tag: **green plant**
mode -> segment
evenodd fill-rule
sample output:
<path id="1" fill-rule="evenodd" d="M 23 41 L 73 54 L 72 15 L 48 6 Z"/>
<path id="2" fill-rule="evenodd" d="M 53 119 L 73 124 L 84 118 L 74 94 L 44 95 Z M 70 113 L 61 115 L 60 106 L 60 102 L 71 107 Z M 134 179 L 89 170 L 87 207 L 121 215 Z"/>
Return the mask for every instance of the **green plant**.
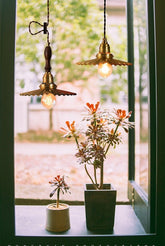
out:
<path id="1" fill-rule="evenodd" d="M 63 194 L 68 192 L 70 191 L 68 191 L 70 187 L 67 185 L 64 179 L 64 176 L 60 177 L 60 175 L 58 175 L 51 181 L 48 182 L 52 185 L 50 186 L 55 186 L 55 189 L 50 193 L 50 197 L 52 197 L 57 191 L 56 207 L 59 208 L 59 204 L 60 190 Z"/>
<path id="2" fill-rule="evenodd" d="M 86 103 L 87 115 L 83 119 L 83 121 L 86 121 L 87 125 L 85 130 L 77 130 L 75 126 L 75 121 L 72 122 L 66 121 L 67 129 L 63 128 L 61 129 L 67 133 L 63 136 L 69 138 L 73 137 L 76 143 L 78 152 L 75 154 L 78 159 L 80 164 L 84 164 L 85 170 L 91 181 L 95 189 L 103 189 L 104 160 L 105 160 L 110 147 L 111 146 L 114 148 L 122 142 L 121 138 L 121 133 L 118 131 L 120 127 L 123 128 L 126 133 L 128 133 L 128 129 L 134 127 L 134 123 L 127 120 L 132 116 L 130 111 L 127 115 L 125 110 L 118 109 L 111 113 L 105 110 L 100 111 L 99 106 L 99 101 L 95 104 Z M 86 165 L 93 165 L 94 171 L 93 177 L 89 172 Z M 100 179 L 98 183 L 97 179 L 97 173 L 98 169 L 100 174 Z M 83 136 L 83 141 L 79 140 L 80 135 Z"/>

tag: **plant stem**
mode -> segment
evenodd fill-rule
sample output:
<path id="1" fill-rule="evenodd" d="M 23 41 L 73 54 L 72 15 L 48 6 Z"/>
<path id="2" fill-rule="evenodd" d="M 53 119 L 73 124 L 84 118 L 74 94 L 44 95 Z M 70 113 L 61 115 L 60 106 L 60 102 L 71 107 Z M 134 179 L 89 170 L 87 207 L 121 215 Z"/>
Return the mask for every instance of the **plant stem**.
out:
<path id="1" fill-rule="evenodd" d="M 103 181 L 104 169 L 103 171 L 104 167 L 104 164 L 103 161 L 100 169 L 100 184 L 99 189 L 102 189 L 103 187 Z M 115 136 L 115 135 L 120 124 L 120 121 L 119 121 L 116 126 L 116 128 L 113 135 Z M 106 151 L 105 152 L 105 157 L 110 147 L 111 143 L 111 141 L 107 147 Z"/>
<path id="2" fill-rule="evenodd" d="M 120 119 L 119 121 L 114 132 L 114 136 L 115 135 L 120 124 Z"/>
<path id="3" fill-rule="evenodd" d="M 77 147 L 79 150 L 79 144 L 76 136 L 74 136 Z"/>
<path id="4" fill-rule="evenodd" d="M 103 171 L 104 167 L 103 169 L 104 165 L 103 160 L 101 165 L 100 172 L 100 184 L 99 189 L 102 189 L 103 187 L 103 173 L 104 169 Z"/>
<path id="5" fill-rule="evenodd" d="M 85 170 L 92 183 L 97 190 L 98 188 L 96 184 L 95 184 L 87 169 L 86 164 L 83 166 L 85 166 Z"/>
<path id="6" fill-rule="evenodd" d="M 110 147 L 111 143 L 109 143 L 109 146 L 108 144 L 107 148 L 105 152 L 105 156 L 106 155 Z"/>
<path id="7" fill-rule="evenodd" d="M 94 164 L 94 173 L 95 183 L 98 188 L 97 179 L 97 175 L 96 170 L 97 170 L 95 166 Z"/>
<path id="8" fill-rule="evenodd" d="M 113 135 L 115 135 L 120 124 L 120 120 L 117 125 Z M 106 155 L 110 147 L 111 143 L 111 141 L 107 147 L 106 152 L 105 150 L 105 155 Z"/>
<path id="9" fill-rule="evenodd" d="M 59 199 L 60 189 L 57 189 L 57 198 L 56 205 L 57 203 L 57 208 L 59 208 Z"/>

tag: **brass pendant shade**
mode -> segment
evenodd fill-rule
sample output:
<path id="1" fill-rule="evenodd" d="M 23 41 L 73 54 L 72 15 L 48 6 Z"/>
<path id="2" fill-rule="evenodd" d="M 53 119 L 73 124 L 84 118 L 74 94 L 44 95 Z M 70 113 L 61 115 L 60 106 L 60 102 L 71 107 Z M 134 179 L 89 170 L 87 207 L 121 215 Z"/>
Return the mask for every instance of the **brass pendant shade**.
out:
<path id="1" fill-rule="evenodd" d="M 103 38 L 103 40 L 99 47 L 99 54 L 98 52 L 95 59 L 93 59 L 80 62 L 77 62 L 78 65 L 98 65 L 100 63 L 104 63 L 106 62 L 112 65 L 118 66 L 117 65 L 121 66 L 132 65 L 132 63 L 127 62 L 119 60 L 112 58 L 114 57 L 112 53 L 111 55 L 110 49 L 110 45 L 108 43 L 106 38 Z"/>
<path id="2" fill-rule="evenodd" d="M 112 58 L 114 57 L 112 53 L 111 55 L 110 48 L 110 46 L 107 40 L 106 35 L 106 0 L 104 0 L 104 36 L 102 41 L 99 47 L 99 52 L 97 54 L 95 59 L 92 59 L 78 62 L 75 64 L 82 65 L 97 65 L 106 63 L 112 65 L 117 66 L 126 66 L 131 65 L 133 64 L 125 61 L 124 61 Z"/>
<path id="3" fill-rule="evenodd" d="M 45 94 L 47 94 L 51 93 L 51 94 L 60 96 L 63 95 L 63 96 L 68 95 L 66 96 L 72 95 L 76 95 L 76 93 L 68 91 L 62 90 L 57 89 L 57 85 L 54 82 L 53 76 L 51 73 L 51 67 L 50 62 L 52 53 L 50 45 L 49 45 L 47 46 L 46 46 L 44 51 L 45 61 L 45 74 L 44 74 L 42 83 L 39 85 L 40 89 L 27 92 L 22 93 L 19 95 L 24 96 L 33 96 L 37 95 L 37 96 Z"/>
<path id="4" fill-rule="evenodd" d="M 19 94 L 22 96 L 34 96 L 45 95 L 43 94 L 49 95 L 49 93 L 53 95 L 63 96 L 67 95 L 68 96 L 72 95 L 76 95 L 76 93 L 68 91 L 57 89 L 57 85 L 54 82 L 53 76 L 51 73 L 51 66 L 50 62 L 51 62 L 52 51 L 50 46 L 49 37 L 48 24 L 49 26 L 49 0 L 47 0 L 47 22 L 44 22 L 43 25 L 36 21 L 31 21 L 29 24 L 29 31 L 31 35 L 36 35 L 42 32 L 47 35 L 47 46 L 46 46 L 44 51 L 45 61 L 45 74 L 44 74 L 42 83 L 39 85 L 39 89 L 22 93 Z M 31 30 L 31 24 L 33 24 L 34 23 L 43 27 L 43 29 L 35 33 L 34 34 Z"/>

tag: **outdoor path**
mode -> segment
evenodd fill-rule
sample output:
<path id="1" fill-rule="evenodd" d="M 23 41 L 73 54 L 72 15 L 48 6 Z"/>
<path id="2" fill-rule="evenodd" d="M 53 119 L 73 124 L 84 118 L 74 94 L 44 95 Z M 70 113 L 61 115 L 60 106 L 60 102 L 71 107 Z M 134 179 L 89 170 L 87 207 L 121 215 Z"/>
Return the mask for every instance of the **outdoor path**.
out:
<path id="1" fill-rule="evenodd" d="M 60 155 L 65 154 L 65 155 L 69 154 L 73 154 L 73 156 L 76 152 L 76 147 L 74 143 L 54 143 L 55 144 L 51 143 L 16 143 L 15 146 L 15 152 L 16 154 L 29 155 Z"/>
<path id="2" fill-rule="evenodd" d="M 30 155 L 55 155 L 59 156 L 65 154 L 65 155 L 70 154 L 76 155 L 74 154 L 77 152 L 75 143 L 24 143 L 16 142 L 15 145 L 15 154 Z M 121 155 L 122 154 L 124 154 L 128 152 L 128 147 L 127 143 L 125 143 L 120 145 L 114 150 L 113 151 Z M 136 150 L 136 154 L 140 154 L 140 149 L 143 150 L 143 153 L 147 153 L 147 144 L 141 144 L 141 149 L 139 144 L 138 146 L 137 144 Z"/>

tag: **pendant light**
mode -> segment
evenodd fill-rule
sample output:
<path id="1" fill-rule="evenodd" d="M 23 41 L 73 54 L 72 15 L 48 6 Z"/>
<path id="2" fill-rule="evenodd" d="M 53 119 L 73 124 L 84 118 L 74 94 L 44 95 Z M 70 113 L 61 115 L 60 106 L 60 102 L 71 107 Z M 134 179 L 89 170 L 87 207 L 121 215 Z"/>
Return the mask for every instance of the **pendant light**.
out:
<path id="1" fill-rule="evenodd" d="M 95 59 L 87 60 L 79 62 L 76 63 L 79 65 L 98 65 L 98 72 L 101 76 L 105 78 L 109 76 L 112 72 L 112 65 L 118 66 L 117 65 L 121 66 L 132 65 L 132 63 L 127 62 L 119 60 L 112 58 L 114 57 L 112 53 L 111 55 L 110 48 L 110 46 L 107 40 L 106 35 L 106 0 L 104 0 L 104 36 L 102 41 L 99 47 L 99 53 L 97 54 Z"/>
<path id="2" fill-rule="evenodd" d="M 31 21 L 29 24 L 29 31 L 31 35 L 36 35 L 42 32 L 47 35 L 47 46 L 46 46 L 44 51 L 45 63 L 45 74 L 44 74 L 42 83 L 39 85 L 40 89 L 35 90 L 27 92 L 22 93 L 19 95 L 24 96 L 33 96 L 38 95 L 36 96 L 42 95 L 41 101 L 42 105 L 46 107 L 47 109 L 51 109 L 54 105 L 56 100 L 55 96 L 57 95 L 59 96 L 63 95 L 62 96 L 68 95 L 66 96 L 75 95 L 76 95 L 76 93 L 68 91 L 57 89 L 57 85 L 54 82 L 53 76 L 51 73 L 51 67 L 50 60 L 51 62 L 52 51 L 50 46 L 49 37 L 49 32 L 47 28 L 49 24 L 49 0 L 47 0 L 47 22 L 44 22 L 43 25 L 36 21 Z M 43 29 L 35 33 L 34 34 L 31 30 L 31 24 L 34 23 L 35 23 L 43 27 Z"/>

